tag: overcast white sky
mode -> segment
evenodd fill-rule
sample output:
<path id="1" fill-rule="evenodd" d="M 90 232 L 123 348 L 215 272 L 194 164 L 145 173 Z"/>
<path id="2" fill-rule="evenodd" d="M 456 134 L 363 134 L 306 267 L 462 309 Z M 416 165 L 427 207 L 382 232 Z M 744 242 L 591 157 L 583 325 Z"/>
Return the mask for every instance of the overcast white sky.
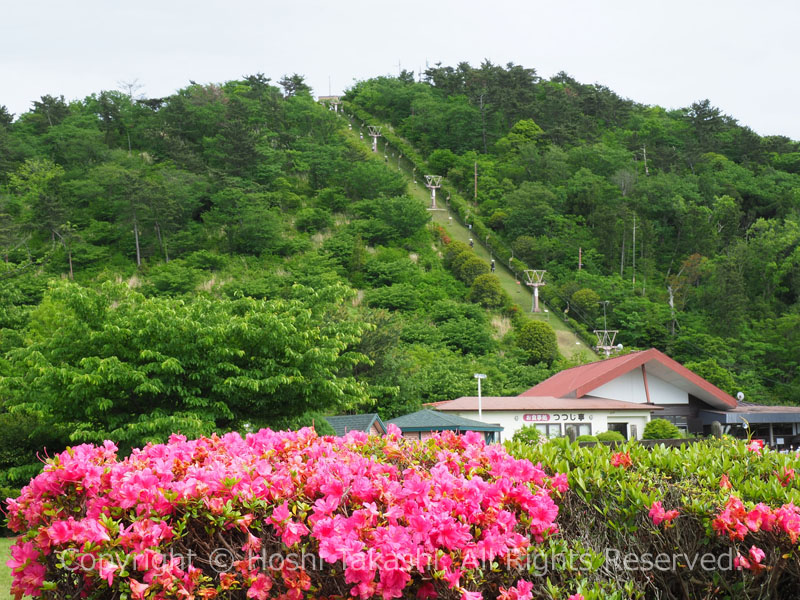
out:
<path id="1" fill-rule="evenodd" d="M 19 115 L 43 94 L 63 94 L 71 100 L 136 79 L 143 85 L 141 93 L 153 97 L 167 95 L 191 81 L 220 82 L 261 71 L 274 80 L 293 72 L 304 74 L 317 95 L 335 93 L 343 91 L 358 79 L 398 72 L 398 65 L 414 71 L 436 62 L 454 66 L 462 60 L 478 65 L 484 58 L 500 64 L 512 62 L 536 69 L 545 78 L 563 70 L 581 82 L 605 84 L 621 95 L 645 103 L 677 108 L 705 98 L 761 135 L 780 134 L 800 140 L 800 91 L 798 35 L 800 3 L 795 0 L 673 0 L 669 1 L 617 0 L 408 0 L 387 2 L 383 0 L 280 1 L 138 0 L 125 3 L 109 0 L 6 0 L 0 3 L 0 102 Z"/>

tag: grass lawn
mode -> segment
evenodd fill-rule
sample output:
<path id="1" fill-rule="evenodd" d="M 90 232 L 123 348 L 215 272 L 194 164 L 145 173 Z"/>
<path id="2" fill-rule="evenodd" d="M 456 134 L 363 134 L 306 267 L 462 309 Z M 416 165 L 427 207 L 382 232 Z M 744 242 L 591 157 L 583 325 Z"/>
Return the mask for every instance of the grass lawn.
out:
<path id="1" fill-rule="evenodd" d="M 16 538 L 0 538 L 0 600 L 10 600 L 11 574 L 10 569 L 6 568 L 6 563 L 10 558 L 10 547 Z"/>

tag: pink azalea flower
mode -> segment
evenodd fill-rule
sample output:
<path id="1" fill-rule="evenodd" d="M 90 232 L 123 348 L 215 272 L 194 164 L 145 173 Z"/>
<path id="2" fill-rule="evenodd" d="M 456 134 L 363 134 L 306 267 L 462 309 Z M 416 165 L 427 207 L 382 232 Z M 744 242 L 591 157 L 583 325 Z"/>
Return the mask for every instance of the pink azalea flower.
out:
<path id="1" fill-rule="evenodd" d="M 286 523 L 282 536 L 282 540 L 285 545 L 290 547 L 300 541 L 304 535 L 307 535 L 310 531 L 304 524 L 291 520 Z"/>
<path id="2" fill-rule="evenodd" d="M 560 473 L 551 478 L 551 484 L 553 488 L 557 491 L 561 493 L 565 493 L 568 489 L 568 476 L 564 473 Z"/>
<path id="3" fill-rule="evenodd" d="M 734 567 L 739 570 L 744 569 L 750 569 L 751 567 L 749 560 L 740 554 L 736 554 L 738 555 L 734 559 Z"/>
<path id="4" fill-rule="evenodd" d="M 252 598 L 256 600 L 267 600 L 269 597 L 269 593 L 272 587 L 273 583 L 272 579 L 267 576 L 263 573 L 258 573 L 255 578 L 251 583 L 246 594 L 246 598 Z"/>
<path id="5" fill-rule="evenodd" d="M 6 566 L 15 571 L 28 565 L 29 563 L 37 561 L 39 557 L 39 553 L 34 546 L 33 542 L 26 542 L 22 543 L 18 540 L 11 548 L 10 550 L 12 558 L 6 562 Z"/>
<path id="6" fill-rule="evenodd" d="M 136 600 L 142 600 L 144 597 L 144 595 L 149 588 L 149 585 L 145 583 L 141 583 L 137 580 L 133 578 L 128 579 L 133 599 Z"/>
<path id="7" fill-rule="evenodd" d="M 791 483 L 795 476 L 795 472 L 793 468 L 784 467 L 782 473 L 775 473 L 776 477 L 780 480 L 781 486 L 786 487 Z"/>
<path id="8" fill-rule="evenodd" d="M 759 455 L 761 454 L 761 450 L 765 447 L 765 443 L 762 439 L 752 439 L 746 446 L 747 450 L 756 454 Z"/>
<path id="9" fill-rule="evenodd" d="M 762 562 L 765 557 L 765 554 L 763 550 L 753 545 L 749 551 L 749 555 L 753 562 L 758 564 Z"/>
<path id="10" fill-rule="evenodd" d="M 632 466 L 632 460 L 628 452 L 618 452 L 613 454 L 611 458 L 611 466 L 618 467 L 627 468 Z"/>
<path id="11" fill-rule="evenodd" d="M 114 578 L 114 574 L 121 568 L 116 564 L 105 559 L 100 559 L 98 562 L 98 572 L 101 578 L 106 580 L 107 584 L 111 586 Z"/>
<path id="12" fill-rule="evenodd" d="M 659 526 L 663 521 L 669 523 L 679 515 L 679 511 L 675 510 L 664 511 L 661 501 L 655 501 L 651 507 L 649 514 L 655 526 Z"/>
<path id="13" fill-rule="evenodd" d="M 276 506 L 269 520 L 274 524 L 277 525 L 281 524 L 291 517 L 291 514 L 288 508 L 288 501 L 284 501 L 282 505 Z"/>

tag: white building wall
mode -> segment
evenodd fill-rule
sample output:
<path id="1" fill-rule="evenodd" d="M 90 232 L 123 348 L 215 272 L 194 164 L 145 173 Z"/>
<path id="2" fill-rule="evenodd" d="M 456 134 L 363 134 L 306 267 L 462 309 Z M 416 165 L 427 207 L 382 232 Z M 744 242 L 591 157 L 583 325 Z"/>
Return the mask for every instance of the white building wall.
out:
<path id="1" fill-rule="evenodd" d="M 648 386 L 650 393 L 651 401 L 656 404 L 662 405 L 673 404 L 688 404 L 689 400 L 687 392 L 657 377 L 654 377 L 648 373 Z"/>
<path id="2" fill-rule="evenodd" d="M 637 368 L 591 391 L 588 395 L 604 398 L 639 403 L 646 403 L 647 399 L 641 368 Z M 649 373 L 647 374 L 648 388 L 651 402 L 658 405 L 673 404 L 688 404 L 688 394 L 689 393 Z"/>
<path id="3" fill-rule="evenodd" d="M 500 435 L 501 441 L 506 441 L 511 439 L 516 431 L 525 426 L 540 424 L 560 425 L 561 436 L 565 434 L 564 424 L 576 424 L 583 423 L 591 425 L 591 434 L 595 435 L 607 431 L 609 423 L 628 423 L 628 437 L 632 436 L 630 424 L 636 425 L 636 437 L 640 440 L 646 423 L 650 420 L 650 414 L 639 411 L 549 411 L 484 411 L 480 420 L 477 411 L 461 411 L 455 412 L 447 411 L 448 414 L 454 414 L 466 418 L 481 421 L 488 424 L 499 424 L 504 428 Z M 579 419 L 582 414 L 584 419 Z"/>
<path id="4" fill-rule="evenodd" d="M 646 396 L 641 369 L 637 368 L 593 390 L 588 395 L 609 399 L 620 400 L 629 402 L 646 403 Z"/>

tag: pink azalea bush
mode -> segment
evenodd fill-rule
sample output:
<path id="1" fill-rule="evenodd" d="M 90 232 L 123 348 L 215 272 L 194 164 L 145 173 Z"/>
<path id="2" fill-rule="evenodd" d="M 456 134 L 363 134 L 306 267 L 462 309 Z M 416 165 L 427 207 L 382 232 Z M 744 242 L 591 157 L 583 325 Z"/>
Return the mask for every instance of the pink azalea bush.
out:
<path id="1" fill-rule="evenodd" d="M 9 500 L 9 527 L 22 534 L 12 549 L 13 594 L 56 598 L 209 599 L 214 597 L 293 600 L 308 598 L 501 598 L 527 600 L 532 596 L 524 562 L 531 545 L 548 539 L 557 530 L 558 498 L 568 489 L 565 475 L 548 476 L 539 464 L 510 457 L 501 446 L 486 446 L 479 435 L 446 433 L 421 443 L 404 440 L 396 429 L 382 439 L 353 432 L 342 438 L 320 437 L 310 428 L 295 432 L 263 431 L 243 437 L 236 433 L 191 440 L 174 434 L 167 444 L 150 444 L 121 460 L 111 441 L 102 446 L 80 445 L 52 458 L 16 499 Z"/>

